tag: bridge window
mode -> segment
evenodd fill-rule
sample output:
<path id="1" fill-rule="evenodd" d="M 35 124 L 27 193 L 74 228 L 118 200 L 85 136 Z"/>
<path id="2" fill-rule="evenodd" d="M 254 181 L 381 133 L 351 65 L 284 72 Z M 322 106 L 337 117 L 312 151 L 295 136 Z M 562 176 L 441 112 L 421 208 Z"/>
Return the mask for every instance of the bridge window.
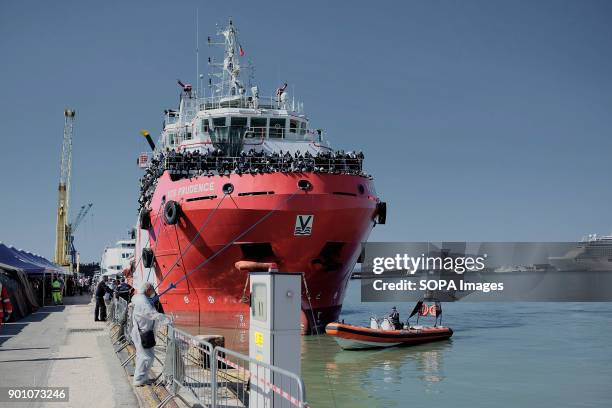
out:
<path id="1" fill-rule="evenodd" d="M 295 133 L 297 133 L 297 129 L 299 128 L 299 121 L 295 120 L 290 120 L 290 132 Z"/>
<path id="2" fill-rule="evenodd" d="M 285 129 L 286 120 L 285 118 L 281 119 L 277 118 L 271 118 L 270 121 L 269 137 L 272 138 L 283 138 L 284 133 Z"/>
<path id="3" fill-rule="evenodd" d="M 201 124 L 201 125 L 200 129 L 201 133 L 208 133 L 209 129 L 209 124 L 208 119 L 202 119 Z"/>
<path id="4" fill-rule="evenodd" d="M 250 118 L 250 124 L 251 132 L 247 134 L 250 137 L 261 139 L 261 138 L 265 138 L 266 134 L 267 124 L 267 118 L 255 117 Z"/>
<path id="5" fill-rule="evenodd" d="M 232 117 L 231 120 L 231 126 L 237 126 L 246 127 L 247 125 L 247 118 L 245 117 Z"/>
<path id="6" fill-rule="evenodd" d="M 222 127 L 226 126 L 226 118 L 224 117 L 216 117 L 218 118 L 213 118 L 213 127 Z"/>

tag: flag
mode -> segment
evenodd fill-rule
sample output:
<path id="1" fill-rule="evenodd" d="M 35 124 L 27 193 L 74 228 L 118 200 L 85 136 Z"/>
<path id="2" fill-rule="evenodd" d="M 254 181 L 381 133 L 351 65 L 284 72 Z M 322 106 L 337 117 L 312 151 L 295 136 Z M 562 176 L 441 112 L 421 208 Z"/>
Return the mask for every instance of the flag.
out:
<path id="1" fill-rule="evenodd" d="M 240 44 L 239 45 L 239 53 L 241 57 L 245 55 L 245 54 L 244 50 Z"/>

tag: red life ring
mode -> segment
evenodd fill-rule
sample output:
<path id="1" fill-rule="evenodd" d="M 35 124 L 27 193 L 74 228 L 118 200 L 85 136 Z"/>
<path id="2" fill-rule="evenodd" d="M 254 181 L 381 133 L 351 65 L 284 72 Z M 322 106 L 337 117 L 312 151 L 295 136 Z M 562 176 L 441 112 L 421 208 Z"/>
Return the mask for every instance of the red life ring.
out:
<path id="1" fill-rule="evenodd" d="M 423 303 L 420 309 L 419 314 L 422 316 L 427 316 L 429 312 L 429 306 Z"/>
<path id="2" fill-rule="evenodd" d="M 435 304 L 429 307 L 429 315 L 435 317 L 436 317 L 436 311 L 437 313 L 436 306 Z"/>

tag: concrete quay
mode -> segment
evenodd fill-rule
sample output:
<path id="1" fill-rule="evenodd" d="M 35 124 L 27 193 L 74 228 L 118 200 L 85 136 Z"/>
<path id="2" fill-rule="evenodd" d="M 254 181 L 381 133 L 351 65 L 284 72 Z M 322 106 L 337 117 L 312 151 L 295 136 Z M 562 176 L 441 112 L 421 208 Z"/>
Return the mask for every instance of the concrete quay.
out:
<path id="1" fill-rule="evenodd" d="M 64 297 L 64 306 L 46 306 L 19 321 L 5 324 L 0 331 L 0 387 L 69 387 L 69 402 L 28 402 L 0 403 L 4 407 L 34 408 L 47 406 L 56 408 L 65 407 L 136 407 L 140 405 L 131 382 L 113 349 L 105 322 L 93 322 L 93 306 L 90 295 Z"/>

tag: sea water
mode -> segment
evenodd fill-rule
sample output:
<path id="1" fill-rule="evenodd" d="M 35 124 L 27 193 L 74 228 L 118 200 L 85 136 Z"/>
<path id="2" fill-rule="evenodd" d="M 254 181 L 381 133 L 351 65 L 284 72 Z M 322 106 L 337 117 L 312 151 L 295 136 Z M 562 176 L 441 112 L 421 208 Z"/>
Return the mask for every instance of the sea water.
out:
<path id="1" fill-rule="evenodd" d="M 612 407 L 612 303 L 458 303 L 443 303 L 443 323 L 454 330 L 452 340 L 410 347 L 355 351 L 343 351 L 329 336 L 307 336 L 302 340 L 302 374 L 306 386 L 307 400 L 312 407 L 514 407 Z M 341 316 L 347 323 L 369 326 L 369 316 L 382 317 L 389 313 L 392 306 L 397 306 L 404 322 L 414 304 L 361 303 L 359 281 L 351 281 Z"/>

